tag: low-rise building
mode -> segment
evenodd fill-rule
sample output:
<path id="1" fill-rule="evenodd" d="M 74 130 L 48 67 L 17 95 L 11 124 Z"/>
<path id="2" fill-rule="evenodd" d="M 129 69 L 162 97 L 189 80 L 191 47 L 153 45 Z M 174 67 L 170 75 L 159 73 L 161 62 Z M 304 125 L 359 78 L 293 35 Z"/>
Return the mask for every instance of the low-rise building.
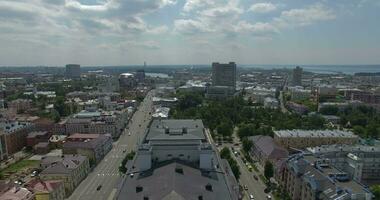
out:
<path id="1" fill-rule="evenodd" d="M 210 99 L 214 99 L 218 100 L 223 99 L 230 97 L 233 97 L 235 93 L 235 89 L 234 87 L 226 86 L 210 86 L 205 90 L 207 90 L 206 93 L 205 97 Z"/>
<path id="2" fill-rule="evenodd" d="M 328 159 L 332 165 L 340 170 L 344 171 L 348 174 L 350 178 L 358 181 L 365 184 L 371 185 L 380 183 L 380 146 L 356 145 L 322 145 L 324 146 L 313 147 L 307 148 L 307 152 L 311 153 L 316 156 L 323 158 Z"/>
<path id="3" fill-rule="evenodd" d="M 28 134 L 26 140 L 27 140 L 26 143 L 28 147 L 32 147 L 38 143 L 43 142 L 48 142 L 52 134 L 50 132 L 46 131 L 34 131 L 29 133 Z"/>
<path id="4" fill-rule="evenodd" d="M 280 176 L 277 177 L 279 183 L 290 196 L 292 200 L 313 200 L 317 199 L 326 200 L 349 199 L 372 200 L 372 193 L 363 185 L 351 179 L 347 173 L 332 166 L 329 160 L 319 158 L 309 154 L 300 153 L 292 156 L 287 160 L 285 162 L 283 166 L 280 170 Z"/>
<path id="5" fill-rule="evenodd" d="M 264 100 L 264 107 L 266 108 L 277 109 L 279 105 L 279 101 L 275 98 L 270 97 L 266 97 Z"/>
<path id="6" fill-rule="evenodd" d="M 288 102 L 287 101 L 286 106 L 289 110 L 298 114 L 303 115 L 309 112 L 309 111 L 308 107 L 305 106 L 301 104 L 298 104 L 294 102 Z"/>
<path id="7" fill-rule="evenodd" d="M 172 98 L 165 98 L 157 97 L 153 97 L 153 105 L 157 106 L 166 107 L 172 107 L 178 103 L 178 99 L 174 97 Z"/>
<path id="8" fill-rule="evenodd" d="M 31 108 L 32 106 L 32 100 L 28 99 L 18 99 L 14 100 L 10 102 L 8 102 L 8 108 L 17 111 L 15 112 L 25 111 Z"/>
<path id="9" fill-rule="evenodd" d="M 73 134 L 67 138 L 65 143 L 63 145 L 63 154 L 77 154 L 87 156 L 91 165 L 95 164 L 100 162 L 104 157 L 112 148 L 112 139 L 110 135 L 92 134 Z"/>
<path id="10" fill-rule="evenodd" d="M 303 149 L 309 147 L 313 147 L 322 145 L 335 144 L 353 144 L 358 143 L 359 137 L 353 133 L 349 131 L 333 130 L 279 130 L 274 132 L 274 141 L 278 144 L 288 149 Z"/>
<path id="11" fill-rule="evenodd" d="M 84 133 L 105 134 L 110 134 L 114 138 L 119 137 L 122 132 L 127 124 L 128 114 L 125 110 L 121 111 L 82 111 L 72 116 L 64 122 L 65 130 L 65 134 L 80 133 Z"/>
<path id="12" fill-rule="evenodd" d="M 294 101 L 304 100 L 309 99 L 311 94 L 311 90 L 302 89 L 298 88 L 291 88 L 290 90 L 291 100 Z"/>
<path id="13" fill-rule="evenodd" d="M 269 136 L 257 135 L 258 136 L 253 136 L 248 138 L 252 143 L 253 145 L 250 151 L 250 154 L 257 158 L 260 163 L 264 166 L 267 161 L 268 161 L 274 164 L 278 161 L 284 158 L 287 158 L 289 154 L 287 150 L 284 148 L 278 145 L 274 142 L 273 138 Z"/>
<path id="14" fill-rule="evenodd" d="M 4 193 L 2 194 L 0 194 L 0 199 L 3 200 L 34 200 L 34 195 L 32 192 L 25 188 L 17 186 L 15 186 L 11 188 Z"/>
<path id="15" fill-rule="evenodd" d="M 61 180 L 50 180 L 44 181 L 37 179 L 27 184 L 30 186 L 28 188 L 35 193 L 35 200 L 64 200 L 66 195 L 65 196 L 65 191 L 64 182 Z"/>
<path id="16" fill-rule="evenodd" d="M 41 166 L 43 170 L 40 174 L 40 178 L 43 180 L 63 180 L 64 184 L 66 197 L 68 197 L 75 189 L 83 179 L 85 179 L 90 170 L 89 160 L 86 156 L 78 155 L 62 155 L 61 157 L 57 156 L 45 157 L 41 160 Z"/>
<path id="17" fill-rule="evenodd" d="M 167 119 L 169 116 L 170 108 L 164 107 L 160 107 L 156 108 L 154 113 L 152 114 L 152 118 L 155 119 Z"/>

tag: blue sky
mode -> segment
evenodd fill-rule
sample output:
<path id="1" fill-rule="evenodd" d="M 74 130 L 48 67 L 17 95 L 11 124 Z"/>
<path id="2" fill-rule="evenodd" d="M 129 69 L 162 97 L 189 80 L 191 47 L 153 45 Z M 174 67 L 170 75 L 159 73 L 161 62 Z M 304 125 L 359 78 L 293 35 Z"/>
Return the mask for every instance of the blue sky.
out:
<path id="1" fill-rule="evenodd" d="M 141 64 L 146 61 L 150 64 L 208 64 L 214 61 L 224 62 L 234 61 L 240 64 L 380 64 L 380 0 L 374 0 L 255 0 L 16 0 L 0 0 L 0 66 L 35 65 L 61 66 L 67 63 L 79 63 L 83 65 L 126 65 Z"/>

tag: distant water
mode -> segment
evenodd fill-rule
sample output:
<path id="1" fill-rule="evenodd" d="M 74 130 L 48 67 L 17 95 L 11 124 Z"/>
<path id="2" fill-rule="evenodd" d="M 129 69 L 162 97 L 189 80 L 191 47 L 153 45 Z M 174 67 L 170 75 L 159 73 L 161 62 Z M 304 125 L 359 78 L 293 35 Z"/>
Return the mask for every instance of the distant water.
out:
<path id="1" fill-rule="evenodd" d="M 145 73 L 145 75 L 151 77 L 165 78 L 169 78 L 171 77 L 167 74 L 161 73 Z"/>
<path id="2" fill-rule="evenodd" d="M 301 67 L 306 71 L 315 73 L 334 74 L 340 73 L 349 74 L 353 74 L 361 72 L 372 73 L 380 72 L 380 65 L 299 65 Z M 244 65 L 240 67 L 267 69 L 291 69 L 296 67 L 297 65 Z"/>

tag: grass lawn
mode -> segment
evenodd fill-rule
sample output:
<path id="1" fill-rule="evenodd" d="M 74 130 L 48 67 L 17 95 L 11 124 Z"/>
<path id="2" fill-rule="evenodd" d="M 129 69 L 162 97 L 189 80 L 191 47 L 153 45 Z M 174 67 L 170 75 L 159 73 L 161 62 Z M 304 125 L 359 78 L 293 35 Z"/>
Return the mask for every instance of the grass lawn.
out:
<path id="1" fill-rule="evenodd" d="M 0 171 L 0 173 L 5 174 L 11 174 L 23 171 L 24 170 L 30 169 L 33 168 L 38 168 L 40 163 L 40 161 L 33 160 L 29 160 L 23 159 L 25 160 L 21 160 L 13 164 L 12 164 L 3 170 Z"/>

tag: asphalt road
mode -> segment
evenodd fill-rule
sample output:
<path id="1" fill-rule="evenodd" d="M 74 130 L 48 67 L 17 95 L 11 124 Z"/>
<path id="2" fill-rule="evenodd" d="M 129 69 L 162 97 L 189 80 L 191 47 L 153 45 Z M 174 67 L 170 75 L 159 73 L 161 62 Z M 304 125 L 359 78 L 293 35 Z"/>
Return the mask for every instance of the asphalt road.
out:
<path id="1" fill-rule="evenodd" d="M 123 178 L 119 173 L 118 168 L 126 154 L 136 149 L 137 145 L 143 137 L 151 117 L 148 113 L 152 111 L 152 98 L 153 90 L 147 94 L 147 95 L 143 102 L 140 105 L 138 109 L 134 114 L 129 123 L 128 128 L 125 129 L 118 141 L 114 142 L 112 149 L 105 157 L 87 177 L 76 189 L 72 195 L 67 199 L 72 200 L 111 200 L 115 194 L 117 186 Z M 97 191 L 97 189 L 101 184 L 101 189 Z"/>

